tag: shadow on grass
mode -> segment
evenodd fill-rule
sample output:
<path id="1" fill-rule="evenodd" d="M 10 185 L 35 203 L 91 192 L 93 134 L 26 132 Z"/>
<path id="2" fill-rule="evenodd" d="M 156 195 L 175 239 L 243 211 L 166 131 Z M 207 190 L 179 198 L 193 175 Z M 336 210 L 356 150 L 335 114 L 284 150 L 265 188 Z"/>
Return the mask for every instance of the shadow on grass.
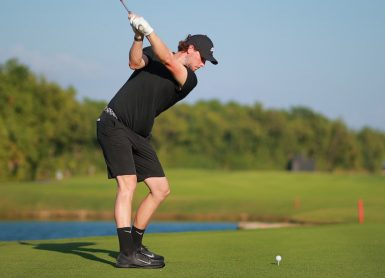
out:
<path id="1" fill-rule="evenodd" d="M 35 249 L 40 250 L 44 250 L 58 252 L 66 254 L 72 254 L 77 255 L 85 259 L 107 264 L 115 267 L 115 263 L 98 257 L 93 253 L 104 253 L 109 255 L 110 257 L 115 258 L 118 256 L 118 252 L 107 250 L 101 249 L 89 248 L 89 246 L 95 245 L 95 243 L 89 242 L 81 242 L 59 243 L 45 243 L 35 244 L 24 242 L 19 241 L 19 244 L 32 246 Z"/>

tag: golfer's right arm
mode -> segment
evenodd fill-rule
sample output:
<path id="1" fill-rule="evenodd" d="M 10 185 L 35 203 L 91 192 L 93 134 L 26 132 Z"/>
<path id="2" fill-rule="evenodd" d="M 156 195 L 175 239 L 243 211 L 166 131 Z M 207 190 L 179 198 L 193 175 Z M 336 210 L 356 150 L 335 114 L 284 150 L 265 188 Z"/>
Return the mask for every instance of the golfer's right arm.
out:
<path id="1" fill-rule="evenodd" d="M 133 70 L 139 69 L 144 67 L 148 62 L 148 60 L 147 56 L 143 55 L 143 36 L 139 36 L 138 34 L 135 34 L 135 38 L 133 43 L 130 49 L 129 56 L 129 67 Z"/>

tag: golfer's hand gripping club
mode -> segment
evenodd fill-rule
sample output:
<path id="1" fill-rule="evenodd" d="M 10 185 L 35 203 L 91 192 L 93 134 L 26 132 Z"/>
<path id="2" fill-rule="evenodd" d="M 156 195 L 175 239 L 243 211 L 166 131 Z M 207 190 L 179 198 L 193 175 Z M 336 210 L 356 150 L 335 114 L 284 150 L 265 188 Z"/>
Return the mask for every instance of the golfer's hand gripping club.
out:
<path id="1" fill-rule="evenodd" d="M 146 36 L 150 35 L 154 30 L 150 25 L 144 18 L 133 13 L 129 13 L 129 17 L 130 23 L 133 28 L 133 29 Z"/>

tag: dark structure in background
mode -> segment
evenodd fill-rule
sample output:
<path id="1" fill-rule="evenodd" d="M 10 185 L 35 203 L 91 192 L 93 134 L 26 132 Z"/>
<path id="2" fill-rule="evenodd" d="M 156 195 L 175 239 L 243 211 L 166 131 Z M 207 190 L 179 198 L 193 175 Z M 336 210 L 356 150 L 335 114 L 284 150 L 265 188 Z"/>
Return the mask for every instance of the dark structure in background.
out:
<path id="1" fill-rule="evenodd" d="M 314 171 L 315 169 L 315 161 L 312 159 L 307 158 L 301 155 L 297 155 L 288 161 L 287 170 L 290 171 Z"/>

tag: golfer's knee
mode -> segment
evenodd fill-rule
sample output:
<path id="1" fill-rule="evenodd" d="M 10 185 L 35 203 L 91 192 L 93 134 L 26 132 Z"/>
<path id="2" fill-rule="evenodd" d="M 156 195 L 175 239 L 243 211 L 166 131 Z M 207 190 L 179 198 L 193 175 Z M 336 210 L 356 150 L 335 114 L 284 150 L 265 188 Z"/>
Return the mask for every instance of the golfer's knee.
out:
<path id="1" fill-rule="evenodd" d="M 168 182 L 163 182 L 165 183 L 162 183 L 158 186 L 151 192 L 154 198 L 158 200 L 160 202 L 164 201 L 169 195 L 171 193 L 170 188 Z"/>
<path id="2" fill-rule="evenodd" d="M 133 194 L 135 191 L 137 184 L 137 177 L 134 175 L 126 175 L 122 176 L 118 176 L 116 177 L 117 183 L 118 194 L 123 195 L 133 195 Z"/>

